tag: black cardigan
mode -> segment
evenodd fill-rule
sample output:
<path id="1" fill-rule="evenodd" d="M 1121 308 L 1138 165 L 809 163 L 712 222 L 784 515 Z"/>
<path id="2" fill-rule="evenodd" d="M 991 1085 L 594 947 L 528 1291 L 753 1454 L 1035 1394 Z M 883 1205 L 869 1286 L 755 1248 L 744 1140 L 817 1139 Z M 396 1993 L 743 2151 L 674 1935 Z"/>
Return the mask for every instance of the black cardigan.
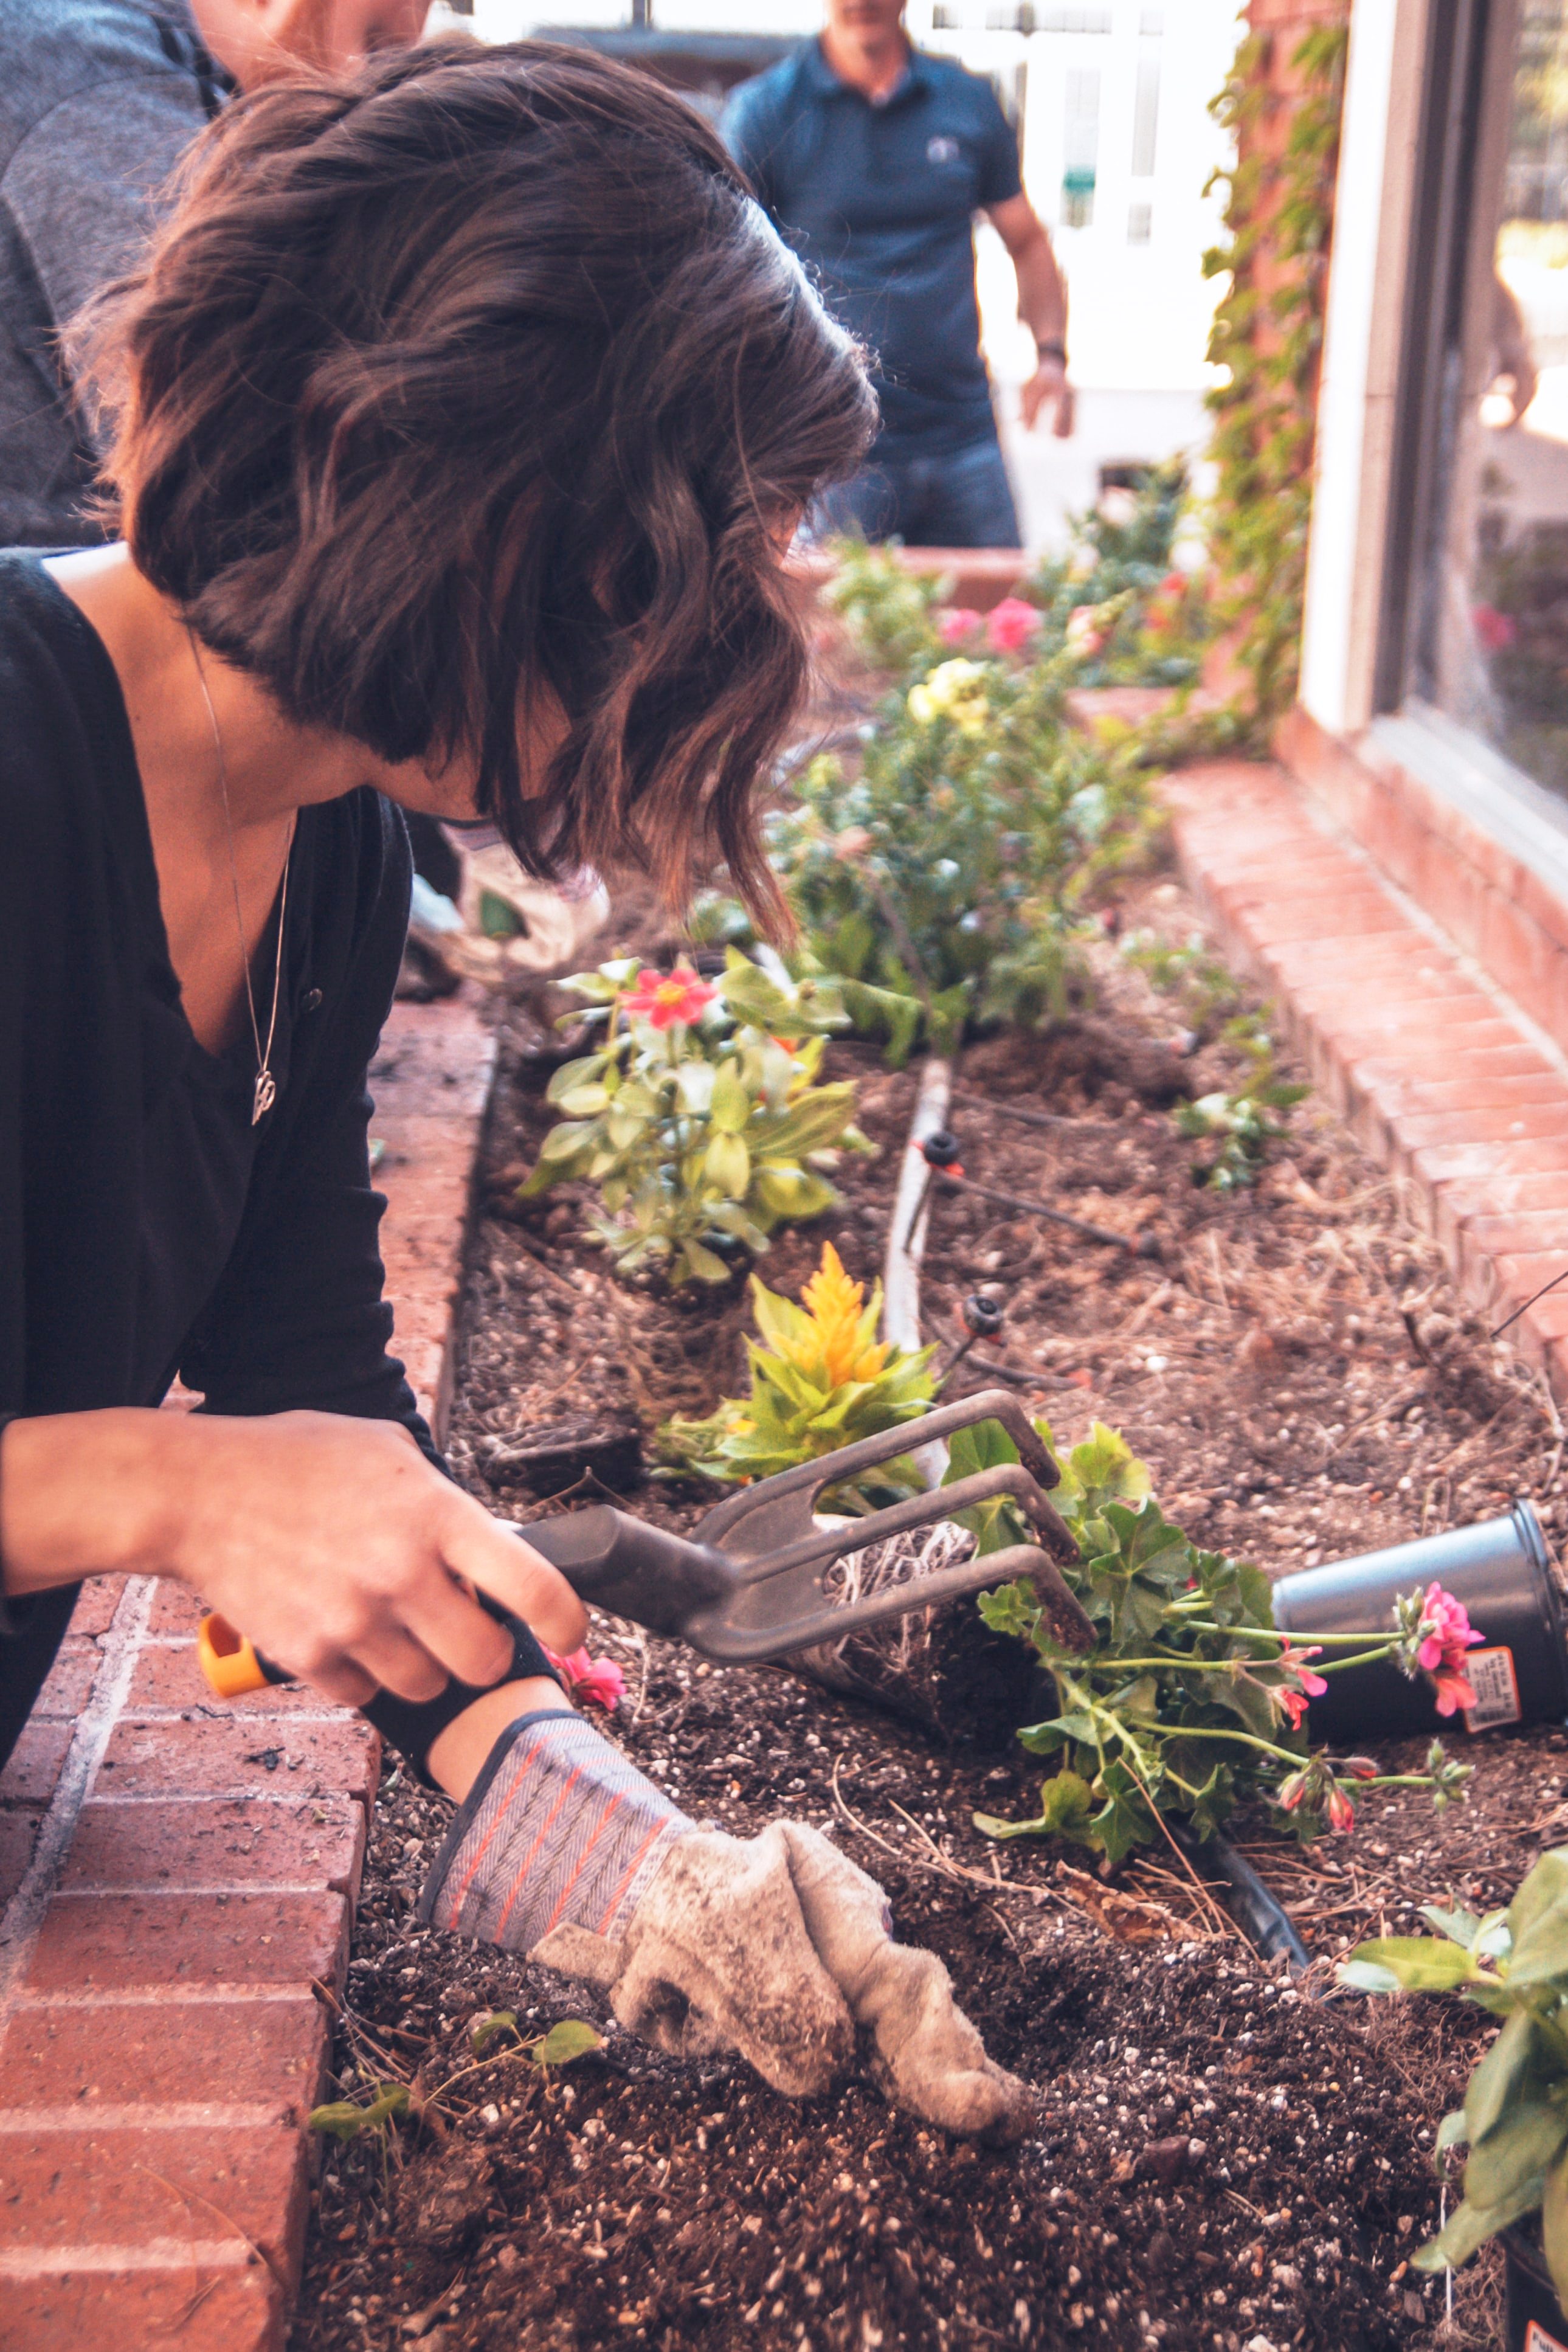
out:
<path id="1" fill-rule="evenodd" d="M 99 636 L 32 556 L 0 554 L 0 1425 L 12 1417 L 158 1403 L 177 1371 L 214 1412 L 251 1415 L 305 1406 L 404 1423 L 439 1461 L 391 1341 L 376 1229 L 386 1204 L 369 1181 L 367 1069 L 393 993 L 407 916 L 411 866 L 402 817 L 370 788 L 301 813 L 293 853 L 277 1051 L 277 1102 L 255 1130 L 248 1125 L 253 1041 L 219 1058 L 205 1053 L 188 1028 L 167 949 L 142 791 L 118 677 Z M 27 1710 L 17 1638 L 39 1611 L 58 1636 L 69 1595 L 14 1605 L 10 1634 L 0 1633 L 0 1717 Z M 270 975 L 256 989 L 265 1026 Z"/>

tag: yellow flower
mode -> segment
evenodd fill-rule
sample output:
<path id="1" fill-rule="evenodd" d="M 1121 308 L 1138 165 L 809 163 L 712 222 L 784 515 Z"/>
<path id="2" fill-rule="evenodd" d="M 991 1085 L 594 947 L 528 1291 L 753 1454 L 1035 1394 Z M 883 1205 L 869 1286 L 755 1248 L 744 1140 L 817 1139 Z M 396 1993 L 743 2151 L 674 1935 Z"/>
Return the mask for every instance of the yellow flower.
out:
<path id="1" fill-rule="evenodd" d="M 908 711 L 918 723 L 928 724 L 940 717 L 947 717 L 962 732 L 977 732 L 986 725 L 989 713 L 986 693 L 987 673 L 984 666 L 961 657 L 939 664 L 925 679 L 910 689 L 907 698 Z"/>
<path id="2" fill-rule="evenodd" d="M 821 1266 L 805 1285 L 800 1302 L 811 1317 L 829 1386 L 833 1389 L 846 1382 L 872 1381 L 884 1368 L 889 1353 L 888 1342 L 862 1343 L 861 1337 L 864 1292 L 863 1284 L 850 1280 L 831 1243 L 823 1243 Z"/>

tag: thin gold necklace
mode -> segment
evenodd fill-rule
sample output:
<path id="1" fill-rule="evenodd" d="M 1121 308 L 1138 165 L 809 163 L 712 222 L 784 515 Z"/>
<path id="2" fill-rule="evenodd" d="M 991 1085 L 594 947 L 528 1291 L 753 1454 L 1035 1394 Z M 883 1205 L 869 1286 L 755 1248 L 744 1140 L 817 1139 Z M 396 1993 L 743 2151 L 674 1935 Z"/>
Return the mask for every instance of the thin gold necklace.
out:
<path id="1" fill-rule="evenodd" d="M 254 1088 L 251 1125 L 256 1126 L 272 1107 L 277 1097 L 277 1087 L 270 1066 L 281 992 L 281 974 L 290 868 L 297 820 L 292 824 L 283 869 L 271 1008 L 265 1048 L 262 1044 L 246 939 L 223 740 L 195 632 L 187 622 L 186 628 L 198 678 L 212 729 L 225 818 L 234 907 L 242 958 L 246 992 L 257 1066 Z"/>

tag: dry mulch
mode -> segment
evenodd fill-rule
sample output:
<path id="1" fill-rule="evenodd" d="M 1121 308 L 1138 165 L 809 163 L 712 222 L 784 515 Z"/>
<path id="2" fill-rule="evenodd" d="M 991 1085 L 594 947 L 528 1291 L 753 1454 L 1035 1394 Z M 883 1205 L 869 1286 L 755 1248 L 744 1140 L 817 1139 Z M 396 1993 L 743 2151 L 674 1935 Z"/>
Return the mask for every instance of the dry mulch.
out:
<path id="1" fill-rule="evenodd" d="M 338 2050 L 345 2095 L 401 2076 L 436 2100 L 426 2129 L 327 2153 L 295 2342 L 299 2352 L 419 2343 L 450 2352 L 533 2347 L 1166 2346 L 1174 2352 L 1351 2352 L 1492 2342 L 1498 2261 L 1485 2255 L 1445 2293 L 1404 2267 L 1438 2217 L 1431 2138 L 1490 2029 L 1478 2013 L 1438 2001 L 1400 2009 L 1322 1993 L 1336 1953 L 1364 1934 L 1413 1927 L 1422 1900 L 1504 1900 L 1538 1851 L 1568 1832 L 1568 1738 L 1554 1729 L 1460 1745 L 1477 1767 L 1469 1802 L 1438 1817 L 1418 1794 L 1374 1795 L 1354 1836 L 1302 1853 L 1255 1822 L 1237 1837 L 1288 1906 L 1318 1965 L 1300 1986 L 1261 1966 L 1172 1849 L 1136 1858 L 1106 1883 L 1077 1848 L 984 1842 L 969 1814 L 1033 1811 L 1038 1767 L 987 1724 L 945 1745 L 894 1717 L 769 1670 L 720 1671 L 622 1626 L 595 1634 L 629 1675 L 617 1736 L 691 1811 L 745 1835 L 785 1808 L 831 1831 L 888 1888 L 901 1933 L 940 1952 L 995 2054 L 1040 2086 L 1039 2130 L 1016 2151 L 974 2150 L 894 2114 L 861 2084 L 797 2107 L 732 2063 L 678 2066 L 610 2030 L 602 2052 L 547 2080 L 515 2054 L 461 2075 L 476 2016 L 514 2008 L 530 2033 L 567 2014 L 605 2019 L 593 1996 L 508 1958 L 418 1931 L 409 1915 L 445 1811 L 394 1771 L 382 1788 Z M 1192 1185 L 1193 1150 L 1156 1105 L 1181 1015 L 1106 945 L 1096 1015 L 1053 1038 L 988 1039 L 965 1056 L 960 1089 L 1062 1118 L 1037 1131 L 963 1100 L 955 1109 L 967 1173 L 1159 1243 L 1158 1258 L 1133 1258 L 959 1193 L 936 1202 L 925 1279 L 928 1333 L 952 1342 L 956 1303 L 980 1282 L 1006 1287 L 1008 1320 L 985 1352 L 1026 1375 L 1018 1391 L 1069 1442 L 1103 1417 L 1153 1465 L 1165 1507 L 1206 1543 L 1255 1557 L 1274 1572 L 1482 1517 L 1529 1493 L 1551 1530 L 1563 1526 L 1561 1425 L 1542 1385 L 1467 1313 L 1392 1186 L 1310 1102 L 1256 1190 L 1225 1197 Z M 547 1126 L 548 999 L 511 1007 L 488 1201 L 475 1255 L 452 1456 L 477 1494 L 520 1521 L 553 1507 L 517 1484 L 516 1449 L 546 1424 L 594 1430 L 706 1406 L 739 1375 L 745 1295 L 677 1295 L 613 1284 L 570 1193 L 516 1215 L 508 1194 Z M 842 1208 L 777 1244 L 760 1272 L 792 1291 L 831 1236 L 853 1274 L 874 1276 L 915 1078 L 838 1046 L 881 1157 L 841 1164 Z M 1195 923 L 1174 884 L 1145 886 L 1126 918 L 1185 938 Z M 1238 1066 L 1222 1041 L 1175 1066 L 1196 1094 Z M 647 1485 L 632 1507 L 682 1523 L 702 1507 L 689 1490 Z"/>

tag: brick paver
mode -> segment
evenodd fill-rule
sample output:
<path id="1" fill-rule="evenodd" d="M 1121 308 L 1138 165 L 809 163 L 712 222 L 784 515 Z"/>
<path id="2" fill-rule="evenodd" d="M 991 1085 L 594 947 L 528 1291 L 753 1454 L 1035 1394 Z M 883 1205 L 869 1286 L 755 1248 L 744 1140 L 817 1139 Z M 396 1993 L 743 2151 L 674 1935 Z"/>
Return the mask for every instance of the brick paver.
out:
<path id="1" fill-rule="evenodd" d="M 319 2093 L 329 2035 L 320 1990 L 340 1991 L 378 1765 L 377 1738 L 359 1717 L 300 1689 L 261 1693 L 227 1706 L 214 1701 L 194 1662 L 197 1604 L 177 1588 L 99 1579 L 84 1588 L 65 1647 L 0 1785 L 0 2340 L 5 2352 L 281 2351 L 305 2243 L 311 2153 L 305 2119 Z M 471 1188 L 493 1066 L 493 1042 L 462 999 L 394 1009 L 372 1076 L 380 1185 L 390 1200 L 382 1239 L 401 1353 L 432 1423 L 444 1427 Z"/>
<path id="2" fill-rule="evenodd" d="M 1179 858 L 1190 886 L 1231 956 L 1266 984 L 1316 1084 L 1370 1150 L 1409 1181 L 1413 1201 L 1445 1249 L 1467 1297 L 1500 1324 L 1568 1265 L 1568 1064 L 1557 1045 L 1425 911 L 1442 903 L 1422 886 L 1419 909 L 1281 768 L 1227 761 L 1188 768 L 1166 782 Z M 1527 1358 L 1543 1367 L 1557 1396 L 1568 1399 L 1568 1285 L 1522 1312 L 1509 1335 Z"/>

